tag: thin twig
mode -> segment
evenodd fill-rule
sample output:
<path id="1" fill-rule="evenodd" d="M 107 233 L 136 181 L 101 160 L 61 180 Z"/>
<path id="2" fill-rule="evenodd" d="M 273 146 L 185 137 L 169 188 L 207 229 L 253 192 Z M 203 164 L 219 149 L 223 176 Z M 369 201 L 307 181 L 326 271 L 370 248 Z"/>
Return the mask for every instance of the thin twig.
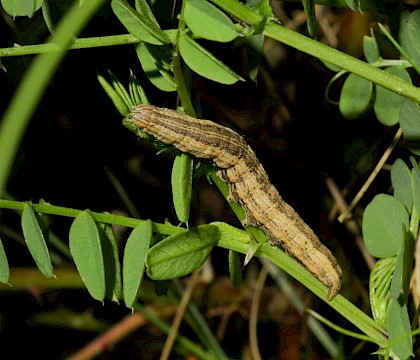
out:
<path id="1" fill-rule="evenodd" d="M 126 317 L 121 321 L 114 326 L 108 331 L 102 335 L 98 337 L 84 347 L 79 351 L 66 359 L 69 360 L 83 360 L 92 359 L 102 353 L 105 349 L 109 348 L 117 343 L 122 339 L 126 338 L 128 334 L 139 328 L 141 326 L 145 324 L 147 320 L 142 314 L 135 312 L 130 315 Z"/>
<path id="2" fill-rule="evenodd" d="M 401 137 L 403 129 L 399 128 L 392 142 L 389 146 L 384 153 L 376 166 L 365 183 L 356 195 L 345 212 L 341 214 L 338 218 L 339 221 L 342 222 L 347 219 L 348 215 L 354 208 L 360 200 L 371 184 L 374 180 L 394 149 Z"/>
<path id="3" fill-rule="evenodd" d="M 375 260 L 372 256 L 367 250 L 364 244 L 359 224 L 350 216 L 349 220 L 344 223 L 348 231 L 355 237 L 357 245 L 369 269 L 372 269 L 375 263 Z M 328 189 L 338 209 L 339 213 L 343 214 L 346 212 L 350 215 L 352 214 L 347 211 L 348 206 L 342 194 L 337 186 L 335 182 L 331 177 L 324 179 Z"/>
<path id="4" fill-rule="evenodd" d="M 181 322 L 189 302 L 194 288 L 197 282 L 200 273 L 200 269 L 193 272 L 181 300 L 179 305 L 177 311 L 167 338 L 160 357 L 160 360 L 166 360 L 168 359 L 178 331 Z"/>
<path id="5" fill-rule="evenodd" d="M 254 360 L 262 360 L 260 353 L 258 344 L 257 331 L 258 313 L 261 296 L 263 289 L 268 273 L 269 266 L 266 264 L 264 264 L 259 275 L 255 288 L 255 291 L 252 298 L 252 302 L 250 312 L 249 327 L 250 347 L 252 356 Z"/>

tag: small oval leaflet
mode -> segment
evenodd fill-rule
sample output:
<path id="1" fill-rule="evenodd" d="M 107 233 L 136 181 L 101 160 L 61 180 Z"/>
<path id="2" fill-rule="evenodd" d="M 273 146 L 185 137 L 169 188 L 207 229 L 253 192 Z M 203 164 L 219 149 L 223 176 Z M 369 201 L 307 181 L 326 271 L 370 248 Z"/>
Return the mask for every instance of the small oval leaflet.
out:
<path id="1" fill-rule="evenodd" d="M 152 239 L 152 221 L 147 220 L 136 227 L 131 233 L 128 239 L 124 250 L 123 265 L 123 291 L 125 304 L 128 308 L 132 308 L 137 301 L 140 287 L 143 278 L 146 256 L 148 250 Z"/>
<path id="2" fill-rule="evenodd" d="M 122 298 L 122 291 L 121 268 L 119 258 L 117 239 L 116 238 L 112 226 L 109 224 L 98 223 L 98 227 L 100 234 L 103 255 L 104 267 L 106 269 L 105 276 L 105 282 L 106 290 L 105 297 L 110 300 L 117 302 Z"/>
<path id="3" fill-rule="evenodd" d="M 391 126 L 397 124 L 400 120 L 400 112 L 402 105 L 406 98 L 391 91 L 381 86 L 376 85 L 376 92 L 374 102 L 374 110 L 377 117 L 379 121 L 385 125 Z M 387 67 L 384 71 L 388 73 L 404 80 L 409 83 L 411 83 L 411 79 L 407 71 L 403 69 L 396 67 Z"/>
<path id="4" fill-rule="evenodd" d="M 3 245 L 0 237 L 0 282 L 4 283 L 8 283 L 10 272 L 8 262 L 4 249 Z"/>
<path id="5" fill-rule="evenodd" d="M 54 277 L 53 268 L 51 262 L 49 251 L 45 240 L 44 235 L 33 210 L 30 204 L 25 203 L 23 209 L 21 221 L 25 241 L 31 254 L 35 261 L 38 268 L 47 278 Z"/>
<path id="6" fill-rule="evenodd" d="M 217 242 L 219 238 L 219 231 L 217 227 L 212 225 L 202 225 L 200 226 L 191 228 L 179 234 L 169 236 L 149 249 L 146 262 L 148 276 L 154 280 L 166 280 L 184 276 L 189 274 L 200 267 L 209 256 L 213 247 Z"/>
<path id="7" fill-rule="evenodd" d="M 146 13 L 141 15 L 132 8 L 131 7 L 126 0 L 111 0 L 111 7 L 115 14 L 128 31 L 142 40 L 151 44 L 160 45 L 171 42 L 170 41 L 166 34 L 157 26 L 157 22 L 148 18 Z"/>
<path id="8" fill-rule="evenodd" d="M 340 95 L 339 105 L 340 111 L 343 115 L 345 117 L 349 119 L 354 119 L 362 115 L 369 108 L 372 95 L 373 91 L 373 84 L 369 81 L 354 74 L 350 74 L 345 81 Z"/>
<path id="9" fill-rule="evenodd" d="M 187 25 L 194 34 L 208 40 L 222 42 L 230 42 L 238 36 L 234 23 L 231 20 L 225 13 L 209 2 L 202 0 L 190 0 L 186 2 L 184 14 Z"/>
<path id="10" fill-rule="evenodd" d="M 373 256 L 380 258 L 392 256 L 396 255 L 402 245 L 404 237 L 404 231 L 409 230 L 409 218 L 407 210 L 402 203 L 392 196 L 384 194 L 378 194 L 366 208 L 363 217 L 362 229 L 366 247 Z"/>
<path id="11" fill-rule="evenodd" d="M 182 223 L 188 223 L 192 190 L 192 183 L 193 161 L 189 155 L 183 153 L 176 156 L 174 162 L 172 170 L 171 181 L 173 201 L 178 220 Z"/>
<path id="12" fill-rule="evenodd" d="M 104 263 L 99 231 L 95 221 L 89 211 L 83 211 L 76 217 L 71 226 L 69 236 L 69 244 L 71 253 L 79 273 L 89 292 L 93 298 L 100 301 L 104 300 L 106 291 L 105 278 Z"/>
<path id="13" fill-rule="evenodd" d="M 214 56 L 207 50 L 186 34 L 183 34 L 179 40 L 179 49 L 182 57 L 188 66 L 195 72 L 204 77 L 217 82 L 228 85 L 236 83 L 238 81 L 243 79 L 227 66 Z"/>

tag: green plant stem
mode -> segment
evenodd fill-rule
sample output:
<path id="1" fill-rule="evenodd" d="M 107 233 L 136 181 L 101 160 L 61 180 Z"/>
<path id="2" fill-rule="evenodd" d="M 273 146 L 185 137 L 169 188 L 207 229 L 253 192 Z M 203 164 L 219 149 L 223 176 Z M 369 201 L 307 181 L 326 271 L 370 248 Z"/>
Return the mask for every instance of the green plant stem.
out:
<path id="1" fill-rule="evenodd" d="M 316 279 L 309 273 L 295 260 L 283 252 L 280 248 L 272 246 L 266 242 L 258 245 L 258 249 L 255 255 L 268 259 L 288 273 L 322 299 L 325 299 L 326 288 Z M 384 329 L 378 325 L 375 321 L 365 314 L 341 295 L 337 295 L 333 300 L 329 301 L 325 300 L 328 304 L 362 331 L 381 347 L 386 347 L 387 339 Z M 134 228 L 143 221 L 136 219 L 110 214 L 90 212 L 96 221 L 104 223 L 113 224 Z M 33 211 L 49 214 L 75 218 L 82 210 L 71 209 L 47 204 L 32 204 Z M 249 237 L 245 236 L 246 241 L 240 241 L 240 239 L 230 239 L 226 237 L 222 237 L 218 244 L 218 246 L 245 254 L 249 253 L 250 247 Z M 153 228 L 154 232 L 165 235 L 171 235 L 183 232 L 185 229 L 174 226 L 164 224 L 154 223 Z M 0 208 L 5 208 L 17 210 L 22 210 L 24 203 L 13 201 L 0 199 Z M 215 172 L 212 176 L 216 177 Z"/>
<path id="2" fill-rule="evenodd" d="M 106 213 L 91 212 L 90 212 L 96 221 L 107 224 L 114 224 L 132 228 L 134 228 L 144 220 L 135 219 Z M 83 210 L 74 209 L 47 204 L 30 204 L 35 212 L 53 215 L 69 217 L 74 218 L 78 216 Z M 176 234 L 186 230 L 185 229 L 176 227 L 169 225 L 155 223 L 153 230 L 158 233 L 169 235 Z M 24 202 L 20 202 L 8 200 L 0 199 L 0 208 L 18 210 L 23 210 Z"/>
<path id="3" fill-rule="evenodd" d="M 374 342 L 379 346 L 383 348 L 387 347 L 388 340 L 384 329 L 371 318 L 345 298 L 339 294 L 329 301 L 325 299 L 326 288 L 295 260 L 281 250 L 277 247 L 273 246 L 266 242 L 261 244 L 255 255 L 269 260 L 292 276 L 306 287 L 312 292 L 322 299 L 351 323 L 363 332 Z M 246 254 L 250 247 L 249 243 L 230 240 L 223 238 L 219 241 L 218 246 Z"/>
<path id="4" fill-rule="evenodd" d="M 172 67 L 174 78 L 177 88 L 177 92 L 186 114 L 190 116 L 197 117 L 194 107 L 191 102 L 190 93 L 186 85 L 182 69 L 180 53 L 179 52 L 179 38 L 184 31 L 186 26 L 184 18 L 184 10 L 186 2 L 185 0 L 182 3 L 182 7 L 181 12 L 179 16 L 179 22 L 176 37 L 176 43 L 175 47 L 173 51 L 172 59 Z"/>
<path id="5" fill-rule="evenodd" d="M 116 35 L 99 37 L 81 38 L 74 39 L 68 48 L 69 50 L 86 49 L 100 47 L 124 45 L 137 44 L 142 40 L 131 34 L 123 34 L 121 35 Z M 8 48 L 0 48 L 0 57 L 11 57 L 47 53 L 59 51 L 59 48 L 56 43 L 44 43 L 46 44 L 29 45 L 25 45 Z M 170 37 L 171 41 L 175 41 L 176 34 L 176 30 L 168 30 L 164 32 Z"/>
<path id="6" fill-rule="evenodd" d="M 378 23 L 378 26 L 388 39 L 400 53 L 407 61 L 411 64 L 418 74 L 420 74 L 420 69 L 417 65 L 398 43 L 397 42 L 385 28 L 381 23 Z"/>
<path id="7" fill-rule="evenodd" d="M 287 45 L 320 59 L 328 62 L 384 87 L 390 90 L 420 103 L 420 89 L 384 71 L 335 49 L 311 39 L 296 32 L 277 24 L 271 23 L 264 26 L 263 34 Z M 69 47 L 69 49 L 78 49 L 98 47 L 135 44 L 141 41 L 138 38 L 131 34 L 81 39 L 76 39 Z M 0 57 L 15 56 L 52 52 L 59 50 L 56 44 L 50 43 L 39 45 L 31 45 L 0 49 Z M 234 16 L 239 17 L 237 12 L 233 11 L 237 7 L 227 6 L 231 1 L 226 1 L 226 6 L 219 5 Z M 249 25 L 256 21 L 249 18 L 249 11 L 255 15 L 249 8 L 245 16 L 242 12 L 238 12 L 246 19 Z M 167 34 L 173 42 L 175 42 L 177 30 L 167 30 Z M 220 0 L 211 0 L 216 4 L 224 1 Z M 386 65 L 385 63 L 379 66 Z"/>
<path id="8" fill-rule="evenodd" d="M 60 51 L 40 55 L 35 59 L 30 68 L 21 82 L 0 124 L 0 195 L 5 191 L 11 170 L 24 133 L 31 117 L 37 106 L 56 69 L 63 58 L 68 47 L 74 39 L 80 32 L 88 21 L 102 4 L 105 0 L 93 0 L 84 2 L 81 7 L 77 1 L 59 24 L 53 40 L 60 49 Z"/>
<path id="9" fill-rule="evenodd" d="M 399 78 L 383 71 L 364 62 L 346 54 L 321 43 L 315 41 L 305 36 L 277 24 L 268 24 L 264 27 L 263 34 L 278 41 L 295 48 L 303 52 L 347 70 L 361 77 L 373 82 L 401 95 L 420 103 L 420 88 L 415 87 Z"/>

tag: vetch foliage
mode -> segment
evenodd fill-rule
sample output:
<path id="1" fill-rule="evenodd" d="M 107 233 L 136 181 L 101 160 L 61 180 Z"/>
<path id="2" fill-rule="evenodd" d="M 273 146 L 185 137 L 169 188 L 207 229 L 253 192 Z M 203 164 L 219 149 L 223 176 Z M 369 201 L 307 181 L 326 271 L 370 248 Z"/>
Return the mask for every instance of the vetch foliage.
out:
<path id="1" fill-rule="evenodd" d="M 332 64 L 339 77 L 351 73 L 344 82 L 339 107 L 345 118 L 354 119 L 372 110 L 384 126 L 400 126 L 403 130 L 405 143 L 415 155 L 419 155 L 420 127 L 420 92 L 411 82 L 410 74 L 419 73 L 420 55 L 419 35 L 420 10 L 401 14 L 398 41 L 382 30 L 402 56 L 397 59 L 384 59 L 374 33 L 364 39 L 364 52 L 367 63 L 353 58 L 279 25 L 273 15 L 268 1 L 262 1 L 252 8 L 234 0 L 185 0 L 179 14 L 179 23 L 176 29 L 162 30 L 148 2 L 137 0 L 133 8 L 127 0 L 112 0 L 110 7 L 129 33 L 123 40 L 134 45 L 141 67 L 153 86 L 168 93 L 177 92 L 185 113 L 194 115 L 189 85 L 184 78 L 185 67 L 208 79 L 228 85 L 244 79 L 210 52 L 202 41 L 256 43 L 255 49 L 262 49 L 263 39 L 267 36 Z M 290 273 L 317 295 L 324 298 L 322 286 L 296 262 L 280 250 L 266 245 L 260 231 L 248 228 L 248 233 L 220 222 L 186 229 L 156 222 L 56 207 L 48 205 L 1 201 L 1 206 L 22 211 L 22 227 L 26 243 L 40 271 L 48 277 L 54 277 L 49 251 L 47 231 L 36 213 L 47 213 L 75 218 L 70 230 L 70 250 L 78 270 L 91 296 L 100 301 L 107 299 L 118 301 L 123 299 L 127 307 L 134 308 L 140 293 L 145 268 L 150 277 L 160 280 L 187 275 L 201 266 L 216 245 L 229 249 L 229 269 L 233 283 L 238 287 L 241 279 L 241 267 L 238 252 L 267 258 Z M 363 232 L 367 249 L 379 259 L 370 275 L 370 297 L 373 320 L 340 295 L 328 303 L 368 336 L 379 347 L 378 354 L 406 360 L 414 351 L 410 323 L 409 288 L 415 242 L 417 237 L 420 207 L 420 172 L 417 159 L 412 158 L 410 168 L 399 158 L 391 168 L 391 182 L 395 193 L 377 195 L 364 211 Z M 179 221 L 186 223 L 189 219 L 189 207 L 193 166 L 190 157 L 178 153 L 172 176 L 174 204 Z M 131 73 L 127 90 L 111 73 L 108 81 L 99 74 L 98 80 L 124 118 L 136 104 L 149 102 L 137 79 Z M 32 16 L 42 5 L 44 1 L 25 1 L 1 0 L 2 8 L 12 16 Z M 67 28 L 58 33 L 59 44 L 65 48 L 104 46 L 105 39 L 99 39 L 96 45 L 84 43 L 82 38 L 74 42 L 61 34 L 78 34 L 85 18 L 73 28 L 74 18 L 69 18 Z M 10 133 L 4 132 L 7 141 L 0 141 L 1 164 L 0 173 L 0 190 L 6 187 L 10 166 L 17 151 L 7 149 Z M 110 223 L 134 228 L 125 246 L 121 273 L 116 241 Z M 346 4 L 355 11 L 381 11 L 382 2 L 365 2 L 346 0 Z M 316 21 L 313 1 L 303 1 L 310 35 L 316 34 Z M 0 282 L 8 282 L 9 269 L 5 252 L 0 242 Z M 21 119 L 19 111 L 31 112 L 25 101 L 19 101 L 8 119 Z M 52 74 L 59 61 L 58 55 L 53 62 L 40 63 L 37 71 L 47 69 Z M 15 49 L 0 49 L 1 56 L 11 53 L 23 55 L 27 48 L 23 46 Z M 37 46 L 35 52 L 56 51 L 55 43 Z M 209 170 L 207 174 L 228 198 L 227 190 Z M 254 80 L 259 69 L 257 60 L 246 75 Z M 245 213 L 239 204 L 231 204 L 241 221 Z M 151 140 L 148 136 L 124 122 L 125 126 L 141 137 Z M 26 84 L 31 95 L 40 77 Z M 23 131 L 26 123 L 14 123 L 11 128 Z M 36 99 L 41 99 L 42 85 L 36 94 Z M 22 139 L 16 136 L 15 143 L 20 144 Z M 154 240 L 162 240 L 150 247 Z M 21 99 L 29 98 L 22 92 Z"/>

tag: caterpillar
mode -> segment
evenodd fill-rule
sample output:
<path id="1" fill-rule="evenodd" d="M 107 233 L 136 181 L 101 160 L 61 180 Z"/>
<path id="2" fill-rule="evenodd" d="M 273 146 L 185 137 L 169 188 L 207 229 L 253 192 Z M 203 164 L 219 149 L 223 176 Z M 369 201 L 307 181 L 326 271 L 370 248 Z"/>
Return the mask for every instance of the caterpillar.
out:
<path id="1" fill-rule="evenodd" d="M 219 170 L 218 175 L 229 184 L 230 194 L 230 200 L 240 204 L 245 209 L 247 217 L 242 224 L 246 227 L 251 225 L 261 227 L 272 245 L 280 244 L 288 253 L 300 262 L 311 273 L 327 287 L 327 299 L 331 300 L 340 290 L 341 284 L 342 271 L 332 253 L 323 245 L 315 234 L 290 205 L 285 202 L 270 181 L 265 171 L 251 148 L 240 135 L 231 129 L 220 125 L 208 120 L 197 119 L 186 115 L 180 115 L 175 111 L 148 105 L 136 105 L 127 118 L 135 126 L 163 143 L 173 146 L 181 151 L 202 159 L 210 159 Z"/>

